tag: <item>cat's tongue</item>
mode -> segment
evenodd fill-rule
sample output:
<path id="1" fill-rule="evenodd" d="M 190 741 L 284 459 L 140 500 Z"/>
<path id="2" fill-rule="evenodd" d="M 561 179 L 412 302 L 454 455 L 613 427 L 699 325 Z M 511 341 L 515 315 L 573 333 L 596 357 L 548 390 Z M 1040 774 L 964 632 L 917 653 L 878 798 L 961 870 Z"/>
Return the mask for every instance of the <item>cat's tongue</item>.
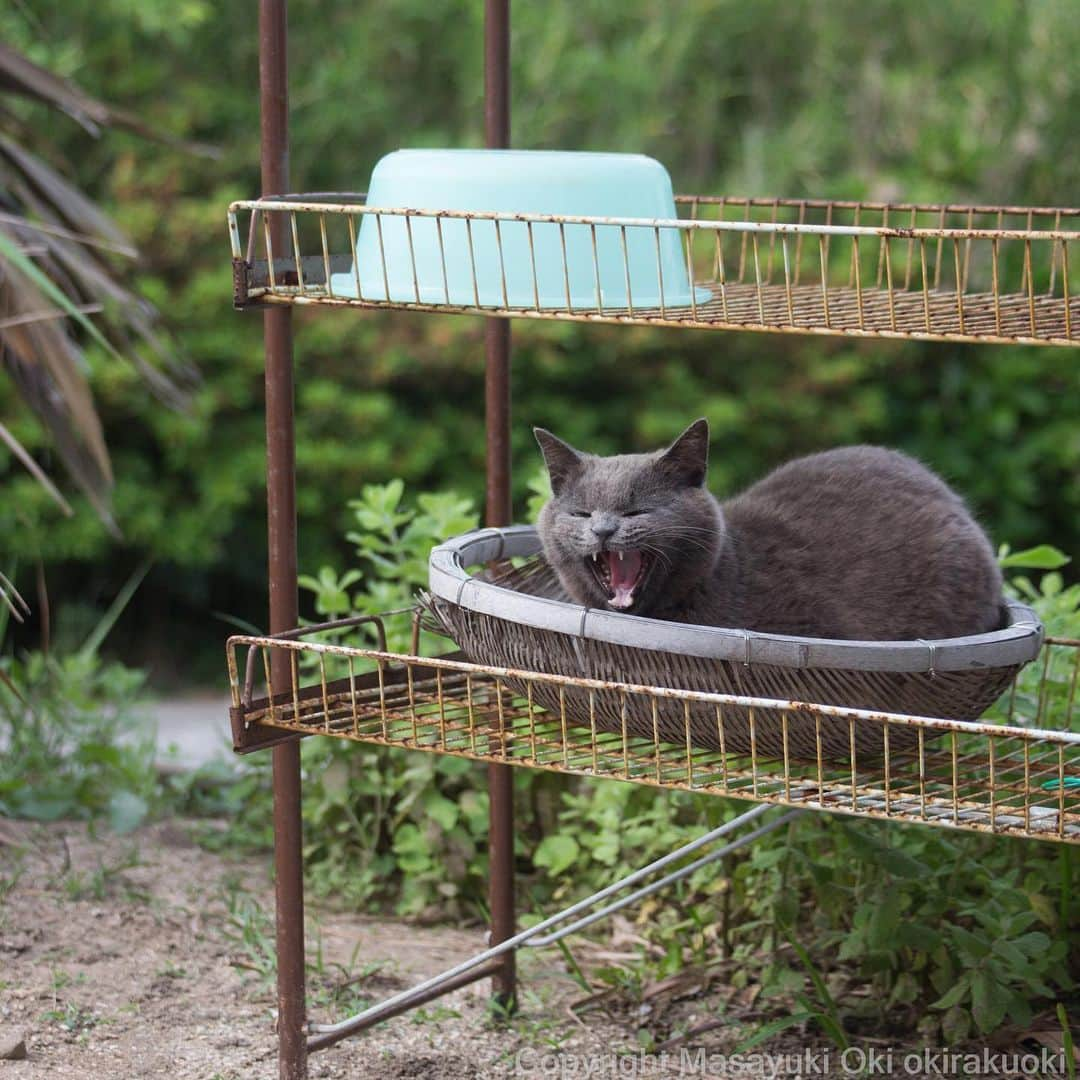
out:
<path id="1" fill-rule="evenodd" d="M 634 590 L 640 578 L 643 562 L 641 552 L 633 549 L 620 552 L 608 552 L 608 559 L 612 595 L 609 600 L 610 605 L 619 608 L 627 608 L 632 605 L 634 598 Z"/>

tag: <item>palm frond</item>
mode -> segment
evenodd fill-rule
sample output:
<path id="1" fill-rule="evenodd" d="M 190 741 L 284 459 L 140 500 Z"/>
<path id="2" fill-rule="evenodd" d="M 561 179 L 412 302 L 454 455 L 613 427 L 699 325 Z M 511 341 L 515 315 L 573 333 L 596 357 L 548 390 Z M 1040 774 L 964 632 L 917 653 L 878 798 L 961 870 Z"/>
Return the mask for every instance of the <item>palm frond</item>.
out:
<path id="1" fill-rule="evenodd" d="M 34 478 L 53 499 L 66 516 L 72 516 L 74 511 L 68 502 L 29 453 L 7 428 L 0 422 L 0 441 L 4 442 L 19 461 Z"/>
<path id="2" fill-rule="evenodd" d="M 36 64 L 24 55 L 0 42 L 0 93 L 13 93 L 40 101 L 67 114 L 94 137 L 100 136 L 103 128 L 118 127 L 127 129 L 145 138 L 191 153 L 213 158 L 220 157 L 220 150 L 207 144 L 183 140 L 155 130 L 128 111 L 116 108 L 94 98 L 70 81 Z"/>
<path id="3" fill-rule="evenodd" d="M 0 602 L 19 623 L 23 622 L 25 617 L 30 614 L 29 606 L 7 576 L 0 570 Z"/>
<path id="4" fill-rule="evenodd" d="M 154 306 L 127 287 L 117 273 L 117 260 L 137 260 L 137 248 L 106 212 L 34 149 L 49 137 L 46 130 L 13 124 L 0 134 L 0 361 L 27 406 L 37 415 L 66 469 L 111 532 L 119 533 L 109 508 L 113 471 L 87 377 L 88 366 L 81 341 L 90 339 L 114 358 L 128 361 L 159 400 L 174 408 L 184 408 L 198 378 L 192 366 L 184 361 L 158 329 L 159 316 Z M 96 99 L 0 42 L 0 93 L 40 102 L 71 117 L 95 138 L 107 127 L 125 127 L 144 136 L 202 154 L 210 149 L 155 133 L 135 117 Z M 24 447 L 4 428 L 0 439 L 63 507 L 68 505 Z"/>

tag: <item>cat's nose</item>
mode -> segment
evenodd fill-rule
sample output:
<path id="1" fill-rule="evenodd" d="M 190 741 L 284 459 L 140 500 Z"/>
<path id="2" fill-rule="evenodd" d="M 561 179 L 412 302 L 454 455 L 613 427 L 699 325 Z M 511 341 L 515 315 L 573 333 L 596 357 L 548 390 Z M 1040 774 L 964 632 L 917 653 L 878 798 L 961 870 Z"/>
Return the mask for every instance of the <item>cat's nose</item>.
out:
<path id="1" fill-rule="evenodd" d="M 591 532 L 602 542 L 607 540 L 616 533 L 619 527 L 619 521 L 612 516 L 605 514 L 595 514 L 590 523 Z"/>

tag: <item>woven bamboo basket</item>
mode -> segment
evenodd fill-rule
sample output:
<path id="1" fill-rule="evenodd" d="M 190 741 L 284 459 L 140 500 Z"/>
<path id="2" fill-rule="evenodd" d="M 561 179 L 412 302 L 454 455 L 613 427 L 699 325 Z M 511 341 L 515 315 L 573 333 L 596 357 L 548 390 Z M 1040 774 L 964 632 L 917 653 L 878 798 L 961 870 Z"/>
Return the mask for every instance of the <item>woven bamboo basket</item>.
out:
<path id="1" fill-rule="evenodd" d="M 434 548 L 429 559 L 429 589 L 423 600 L 434 621 L 474 662 L 623 684 L 642 685 L 853 708 L 902 715 L 884 722 L 788 712 L 785 750 L 790 757 L 836 761 L 909 752 L 917 747 L 919 728 L 902 723 L 904 715 L 974 721 L 1007 689 L 1019 670 L 1039 653 L 1044 630 L 1030 607 L 1008 600 L 1006 626 L 992 633 L 935 641 L 893 642 L 814 639 L 666 622 L 581 606 L 568 601 L 552 569 L 544 561 L 535 527 L 516 526 L 473 532 Z M 782 714 L 775 710 L 672 700 L 650 700 L 618 690 L 590 691 L 569 686 L 562 691 L 536 684 L 533 689 L 535 704 L 554 712 L 565 711 L 569 723 L 721 751 L 784 757 Z M 936 734 L 923 726 L 923 740 Z M 469 569 L 487 566 L 476 576 Z"/>

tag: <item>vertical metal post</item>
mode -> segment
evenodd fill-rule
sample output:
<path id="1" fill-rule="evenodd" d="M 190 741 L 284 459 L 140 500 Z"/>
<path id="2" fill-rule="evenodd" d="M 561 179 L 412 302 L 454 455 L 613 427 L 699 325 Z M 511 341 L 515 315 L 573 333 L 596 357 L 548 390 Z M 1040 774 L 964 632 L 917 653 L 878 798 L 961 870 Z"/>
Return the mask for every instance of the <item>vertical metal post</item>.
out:
<path id="1" fill-rule="evenodd" d="M 510 321 L 489 317 L 485 330 L 486 360 L 485 393 L 487 443 L 486 473 L 487 481 L 486 518 L 488 526 L 509 525 L 511 516 L 510 461 Z M 489 897 L 491 913 L 490 945 L 496 945 L 515 935 L 514 888 L 514 828 L 512 771 L 508 765 L 490 764 L 487 771 L 490 800 L 489 833 Z M 488 148 L 505 148 L 510 143 L 509 0 L 485 0 L 485 135 Z M 493 998 L 502 1009 L 511 1010 L 515 1005 L 516 967 L 513 949 L 500 956 L 492 981 Z"/>
<path id="2" fill-rule="evenodd" d="M 302 843 L 299 741 L 292 741 L 272 749 L 274 818 L 279 1064 L 279 1080 L 306 1080 L 306 1041 Z M 268 309 L 264 314 L 270 633 L 279 633 L 298 625 L 297 577 L 297 530 L 295 500 L 295 447 L 293 405 L 293 353 L 291 308 Z M 261 182 L 263 195 L 285 194 L 289 189 L 287 50 L 287 0 L 259 0 L 261 136 Z M 272 658 L 271 693 L 280 693 L 289 689 L 291 676 L 284 652 Z M 286 251 L 281 215 L 270 215 L 273 252 Z"/>

